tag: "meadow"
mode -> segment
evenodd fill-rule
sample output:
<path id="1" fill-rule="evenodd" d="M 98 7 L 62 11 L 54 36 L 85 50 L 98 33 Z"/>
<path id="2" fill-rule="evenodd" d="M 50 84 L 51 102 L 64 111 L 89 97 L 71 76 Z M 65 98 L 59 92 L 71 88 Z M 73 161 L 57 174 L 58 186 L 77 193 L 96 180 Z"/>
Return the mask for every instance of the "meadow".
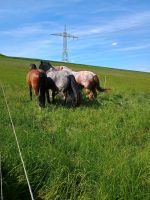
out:
<path id="1" fill-rule="evenodd" d="M 7 57 L 0 55 L 0 82 L 4 88 L 8 102 L 23 156 L 29 177 L 35 200 L 134 200 L 150 200 L 150 73 L 146 73 L 113 69 L 102 67 L 95 67 L 83 65 L 71 64 L 65 64 L 75 70 L 79 70 L 84 69 L 93 71 L 98 75 L 103 86 L 106 78 L 106 86 L 112 89 L 110 92 L 103 94 L 98 93 L 97 100 L 90 102 L 83 96 L 80 107 L 74 108 L 66 106 L 62 106 L 59 101 L 54 105 L 46 105 L 46 109 L 39 109 L 35 97 L 32 102 L 29 99 L 29 94 L 25 79 L 30 63 L 39 64 L 39 60 Z M 2 158 L 3 188 L 4 200 L 26 200 L 30 199 L 28 188 L 12 129 L 3 94 L 0 88 L 0 150 Z M 63 64 L 58 62 L 51 62 L 53 66 Z"/>

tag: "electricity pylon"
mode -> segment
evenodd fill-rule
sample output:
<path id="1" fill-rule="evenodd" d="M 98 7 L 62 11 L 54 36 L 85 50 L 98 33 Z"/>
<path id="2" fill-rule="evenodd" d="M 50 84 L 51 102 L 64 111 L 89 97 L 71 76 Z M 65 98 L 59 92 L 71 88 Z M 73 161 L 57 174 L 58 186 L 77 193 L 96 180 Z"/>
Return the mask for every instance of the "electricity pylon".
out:
<path id="1" fill-rule="evenodd" d="M 67 33 L 66 26 L 65 24 L 64 28 L 64 32 L 60 33 L 55 33 L 50 35 L 59 36 L 63 37 L 63 46 L 62 57 L 62 61 L 67 62 L 68 62 L 68 54 L 67 43 L 67 39 L 70 38 L 75 39 L 79 38 L 75 36 Z"/>

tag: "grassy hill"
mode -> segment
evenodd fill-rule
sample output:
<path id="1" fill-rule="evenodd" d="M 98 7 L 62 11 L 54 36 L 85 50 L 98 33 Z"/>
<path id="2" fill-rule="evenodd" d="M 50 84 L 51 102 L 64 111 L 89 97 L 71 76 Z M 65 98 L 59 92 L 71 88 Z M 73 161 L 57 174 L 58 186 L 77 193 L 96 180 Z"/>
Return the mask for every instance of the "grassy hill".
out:
<path id="1" fill-rule="evenodd" d="M 75 109 L 62 106 L 59 102 L 55 105 L 47 105 L 44 110 L 39 109 L 35 99 L 30 103 L 28 91 L 25 81 L 26 74 L 30 63 L 34 63 L 39 64 L 39 60 L 35 60 L 22 58 L 13 58 L 4 56 L 0 56 L 0 81 L 5 90 L 12 116 L 21 149 L 28 173 L 35 199 L 41 200 L 58 199 L 106 200 L 127 199 L 150 200 L 150 194 L 150 115 L 150 73 L 137 72 L 73 64 L 65 64 L 75 70 L 79 70 L 84 69 L 93 71 L 98 75 L 103 86 L 106 78 L 106 86 L 112 88 L 112 91 L 106 94 L 98 94 L 98 98 L 93 102 L 89 102 L 83 97 L 82 102 L 80 107 Z M 0 149 L 2 157 L 3 189 L 5 199 L 18 200 L 26 200 L 30 199 L 27 185 L 10 122 L 3 95 L 2 90 L 0 90 Z M 51 62 L 54 66 L 64 64 L 57 62 Z"/>

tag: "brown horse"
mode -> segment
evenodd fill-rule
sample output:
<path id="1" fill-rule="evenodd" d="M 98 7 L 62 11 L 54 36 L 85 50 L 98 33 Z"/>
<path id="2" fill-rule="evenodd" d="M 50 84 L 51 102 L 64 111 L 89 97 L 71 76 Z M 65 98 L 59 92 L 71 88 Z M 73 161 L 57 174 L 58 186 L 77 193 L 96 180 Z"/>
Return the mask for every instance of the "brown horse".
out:
<path id="1" fill-rule="evenodd" d="M 101 92 L 105 92 L 111 89 L 107 88 L 102 88 L 100 85 L 99 79 L 97 75 L 94 73 L 90 71 L 79 71 L 77 72 L 73 71 L 67 67 L 65 66 L 61 66 L 57 68 L 60 70 L 62 70 L 74 75 L 75 77 L 76 82 L 83 88 L 85 89 L 86 96 L 87 96 L 89 100 L 93 100 L 97 95 L 97 91 Z"/>
<path id="2" fill-rule="evenodd" d="M 30 100 L 32 100 L 32 87 L 34 91 L 34 95 L 37 96 L 39 106 L 42 107 L 46 106 L 45 105 L 45 100 L 46 84 L 46 75 L 44 71 L 40 70 L 38 70 L 35 64 L 30 64 L 29 72 L 27 73 L 26 80 L 29 88 Z"/>

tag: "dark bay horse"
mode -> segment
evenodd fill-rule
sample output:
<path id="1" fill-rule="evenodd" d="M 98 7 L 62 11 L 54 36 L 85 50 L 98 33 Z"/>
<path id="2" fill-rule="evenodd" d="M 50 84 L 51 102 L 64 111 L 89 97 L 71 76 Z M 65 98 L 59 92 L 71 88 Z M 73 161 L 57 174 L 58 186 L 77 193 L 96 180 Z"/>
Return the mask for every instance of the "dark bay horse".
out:
<path id="1" fill-rule="evenodd" d="M 28 74 L 27 72 L 26 81 L 27 82 L 29 89 L 30 98 L 32 101 L 32 87 L 34 91 L 34 95 L 37 96 L 39 106 L 42 107 L 46 106 L 45 105 L 45 100 L 46 84 L 46 75 L 44 71 L 42 70 L 38 70 L 35 64 L 30 64 L 30 68 Z"/>
<path id="2" fill-rule="evenodd" d="M 80 91 L 77 84 L 75 79 L 74 76 L 69 74 L 69 73 L 62 71 L 57 70 L 48 62 L 42 62 L 41 60 L 41 63 L 39 67 L 39 69 L 41 69 L 45 71 L 47 76 L 48 82 L 48 88 L 52 90 L 52 101 L 54 104 L 54 99 L 56 94 L 59 93 L 63 93 L 64 97 L 64 102 L 65 104 L 68 99 L 71 99 L 73 106 L 78 106 L 80 103 Z"/>
<path id="3" fill-rule="evenodd" d="M 84 88 L 86 95 L 87 96 L 89 100 L 93 100 L 97 95 L 97 91 L 101 92 L 105 92 L 111 89 L 107 88 L 103 88 L 100 86 L 100 82 L 98 76 L 94 73 L 90 71 L 79 71 L 77 72 L 73 71 L 69 68 L 65 66 L 60 66 L 59 65 L 58 70 L 65 71 L 69 73 L 74 75 L 75 77 L 76 82 L 83 88 Z"/>

